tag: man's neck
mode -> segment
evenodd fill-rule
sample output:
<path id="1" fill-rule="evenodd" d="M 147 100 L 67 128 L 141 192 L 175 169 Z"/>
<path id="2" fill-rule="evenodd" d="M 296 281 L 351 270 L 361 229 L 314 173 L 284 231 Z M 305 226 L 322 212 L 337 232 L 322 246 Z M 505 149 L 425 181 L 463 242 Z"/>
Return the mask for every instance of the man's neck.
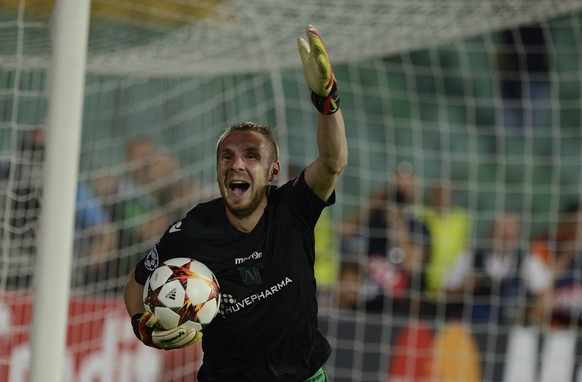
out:
<path id="1" fill-rule="evenodd" d="M 265 199 L 265 203 L 258 207 L 254 212 L 249 215 L 244 217 L 235 216 L 227 207 L 226 211 L 226 215 L 228 220 L 234 228 L 242 232 L 247 233 L 251 232 L 256 226 L 260 220 L 263 214 L 267 204 Z"/>

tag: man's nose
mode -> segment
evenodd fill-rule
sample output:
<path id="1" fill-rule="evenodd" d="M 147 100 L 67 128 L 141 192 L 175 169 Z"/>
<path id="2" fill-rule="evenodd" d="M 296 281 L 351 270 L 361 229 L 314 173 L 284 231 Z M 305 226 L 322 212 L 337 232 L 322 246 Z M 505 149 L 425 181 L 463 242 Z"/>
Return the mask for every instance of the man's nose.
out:
<path id="1" fill-rule="evenodd" d="M 232 168 L 237 170 L 244 169 L 244 161 L 242 157 L 243 156 L 236 156 L 233 161 L 233 163 Z"/>

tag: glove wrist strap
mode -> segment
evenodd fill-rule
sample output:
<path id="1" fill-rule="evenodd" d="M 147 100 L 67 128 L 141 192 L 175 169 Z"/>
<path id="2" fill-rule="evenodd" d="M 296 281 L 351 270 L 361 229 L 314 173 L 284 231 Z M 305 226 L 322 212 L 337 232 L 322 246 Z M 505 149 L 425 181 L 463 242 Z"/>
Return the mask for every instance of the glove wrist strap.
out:
<path id="1" fill-rule="evenodd" d="M 147 345 L 151 345 L 151 333 L 153 330 L 153 328 L 149 328 L 141 322 L 143 318 L 143 313 L 137 313 L 132 316 L 131 319 L 132 326 L 134 333 L 139 340 Z"/>
<path id="2" fill-rule="evenodd" d="M 142 313 L 137 313 L 132 316 L 131 319 L 132 326 L 134 333 L 139 340 L 142 341 L 143 341 L 139 326 Z"/>
<path id="3" fill-rule="evenodd" d="M 325 96 L 321 96 L 312 91 L 311 96 L 311 100 L 314 105 L 319 112 L 328 115 L 333 114 L 339 110 L 340 101 L 339 97 L 337 93 L 337 83 L 334 81 L 329 95 Z"/>

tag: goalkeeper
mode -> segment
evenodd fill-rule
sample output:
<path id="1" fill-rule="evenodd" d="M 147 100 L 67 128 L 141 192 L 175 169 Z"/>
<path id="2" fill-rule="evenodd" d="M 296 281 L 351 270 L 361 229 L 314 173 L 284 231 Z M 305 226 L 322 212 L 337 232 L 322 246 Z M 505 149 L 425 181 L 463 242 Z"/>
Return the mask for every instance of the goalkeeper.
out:
<path id="1" fill-rule="evenodd" d="M 318 330 L 316 291 L 314 272 L 314 228 L 321 212 L 335 201 L 334 188 L 342 171 L 347 164 L 348 151 L 343 118 L 339 106 L 336 81 L 325 46 L 317 30 L 309 25 L 306 29 L 307 39 L 298 39 L 298 47 L 312 101 L 319 113 L 317 123 L 318 156 L 294 179 L 279 187 L 270 185 L 279 177 L 281 167 L 277 144 L 269 126 L 246 122 L 233 125 L 222 134 L 217 143 L 217 179 L 222 198 L 199 204 L 166 231 L 159 241 L 130 274 L 123 294 L 136 336 L 147 345 L 163 349 L 186 347 L 198 341 L 203 333 L 182 327 L 166 331 L 158 326 L 156 317 L 144 311 L 142 300 L 143 283 L 158 264 L 170 258 L 188 256 L 204 263 L 214 272 L 220 283 L 222 298 L 219 314 L 204 330 L 202 343 L 203 361 L 197 377 L 199 381 L 328 381 L 322 367 L 331 353 L 330 345 Z"/>

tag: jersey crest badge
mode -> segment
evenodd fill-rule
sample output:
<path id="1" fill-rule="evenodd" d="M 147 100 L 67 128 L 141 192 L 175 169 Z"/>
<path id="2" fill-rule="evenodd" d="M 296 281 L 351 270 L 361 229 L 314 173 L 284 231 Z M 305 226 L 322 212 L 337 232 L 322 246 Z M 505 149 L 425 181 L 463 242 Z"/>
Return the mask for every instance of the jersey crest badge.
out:
<path id="1" fill-rule="evenodd" d="M 246 286 L 253 286 L 262 284 L 261 276 L 258 268 L 251 266 L 246 267 L 237 267 L 243 283 Z"/>

